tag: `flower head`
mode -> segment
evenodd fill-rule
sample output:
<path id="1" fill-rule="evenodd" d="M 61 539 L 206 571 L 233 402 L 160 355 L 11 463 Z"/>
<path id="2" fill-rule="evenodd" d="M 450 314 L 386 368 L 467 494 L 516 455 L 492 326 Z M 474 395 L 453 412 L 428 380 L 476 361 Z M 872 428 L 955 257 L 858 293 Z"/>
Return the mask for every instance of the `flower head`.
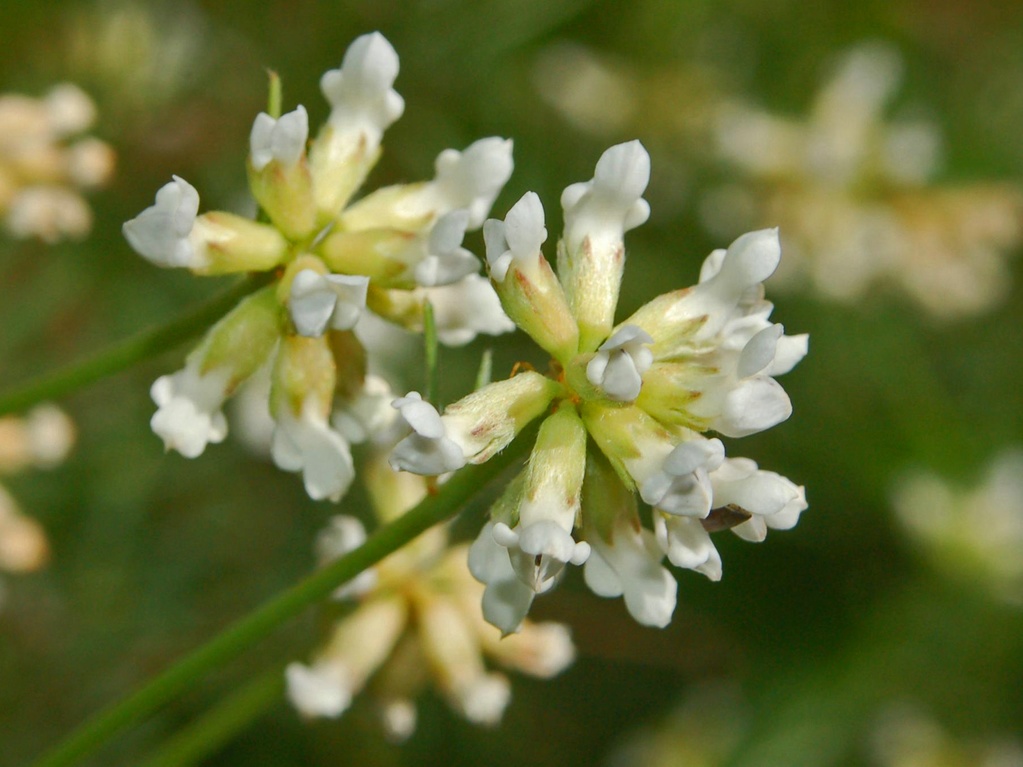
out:
<path id="1" fill-rule="evenodd" d="M 765 430 L 789 417 L 792 404 L 774 377 L 790 370 L 807 352 L 807 336 L 785 336 L 782 326 L 768 321 L 773 306 L 764 300 L 762 282 L 777 269 L 781 253 L 776 229 L 751 232 L 705 259 L 698 285 L 659 296 L 617 326 L 614 318 L 625 255 L 623 233 L 645 221 L 650 209 L 642 196 L 649 179 L 649 156 L 637 141 L 610 148 L 598 161 L 593 180 L 569 186 L 562 196 L 566 229 L 558 247 L 557 276 L 540 250 L 547 236 L 542 205 L 536 194 L 526 193 L 502 221 L 487 220 L 484 229 L 491 280 L 508 316 L 554 358 L 549 378 L 533 372 L 488 385 L 437 413 L 430 407 L 430 431 L 416 427 L 420 438 L 461 447 L 461 458 L 481 462 L 494 452 L 477 448 L 489 435 L 500 432 L 499 450 L 533 420 L 544 414 L 527 468 L 506 488 L 469 552 L 469 569 L 484 585 L 483 614 L 506 634 L 521 626 L 535 596 L 552 589 L 569 565 L 583 565 L 586 582 L 597 595 L 624 597 L 627 610 L 643 625 L 665 626 L 676 602 L 676 584 L 662 560 L 720 579 L 721 561 L 708 533 L 730 528 L 747 540 L 763 540 L 769 527 L 790 528 L 807 505 L 803 489 L 745 459 L 725 458 L 725 444 L 707 431 L 733 438 Z M 408 460 L 410 441 L 397 448 L 391 460 L 396 468 L 431 474 L 428 460 Z M 645 527 L 636 506 L 636 495 L 651 507 L 651 527 Z"/>
<path id="2" fill-rule="evenodd" d="M 844 52 L 802 119 L 766 113 L 743 103 L 725 103 L 716 110 L 715 130 L 718 155 L 737 171 L 737 180 L 711 194 L 704 209 L 708 227 L 730 231 L 756 225 L 781 225 L 787 257 L 774 282 L 781 289 L 806 286 L 831 299 L 848 303 L 859 299 L 878 284 L 894 284 L 930 314 L 947 318 L 975 313 L 991 307 L 1006 294 L 1010 281 L 1006 261 L 1023 239 L 1023 190 L 1015 183 L 941 184 L 936 180 L 942 163 L 941 136 L 932 122 L 887 119 L 885 113 L 902 79 L 902 63 L 895 47 L 869 42 Z"/>
<path id="3" fill-rule="evenodd" d="M 278 117 L 260 112 L 251 127 L 247 167 L 250 190 L 266 216 L 258 222 L 222 211 L 200 212 L 199 192 L 177 175 L 157 192 L 155 203 L 123 226 L 125 238 L 138 253 L 159 267 L 186 268 L 198 274 L 269 272 L 273 282 L 211 330 L 180 372 L 159 378 L 151 392 L 159 408 L 151 425 L 167 446 L 193 458 L 226 436 L 228 427 L 221 406 L 247 378 L 265 365 L 274 367 L 272 415 L 276 423 L 271 454 L 280 468 L 301 473 L 311 497 L 337 499 L 347 489 L 353 473 L 349 441 L 365 439 L 366 419 L 377 421 L 366 386 L 366 351 L 351 331 L 365 310 L 410 329 L 421 330 L 427 300 L 433 305 L 438 336 L 443 343 L 464 344 L 480 333 L 504 333 L 512 329 L 490 284 L 478 276 L 479 260 L 461 245 L 467 229 L 478 229 L 512 170 L 511 141 L 486 137 L 461 151 L 448 149 L 438 155 L 434 180 L 384 188 L 350 201 L 380 156 L 383 133 L 403 112 L 404 102 L 393 88 L 399 69 L 397 53 L 378 32 L 354 40 L 339 67 L 324 74 L 320 86 L 331 107 L 329 118 L 310 143 L 307 111 L 301 106 Z M 410 462 L 427 460 L 412 448 L 442 447 L 433 462 L 416 465 L 447 471 L 460 465 L 459 449 L 416 431 L 405 444 Z M 414 428 L 426 423 L 414 406 L 408 411 Z"/>
<path id="4" fill-rule="evenodd" d="M 18 238 L 37 238 L 50 244 L 66 238 L 79 239 L 87 235 L 92 225 L 92 213 L 81 192 L 105 184 L 112 174 L 116 157 L 110 146 L 96 138 L 78 136 L 93 125 L 97 116 L 95 105 L 85 93 L 69 82 L 53 87 L 45 97 L 37 99 L 13 94 L 0 94 L 0 220 L 11 235 Z"/>
<path id="5" fill-rule="evenodd" d="M 416 712 L 414 701 L 422 688 L 431 683 L 457 712 L 475 724 L 496 725 L 510 701 L 511 685 L 507 675 L 490 669 L 491 665 L 543 678 L 553 677 L 573 662 L 575 650 L 566 627 L 555 623 L 522 622 L 520 633 L 507 638 L 481 618 L 478 604 L 483 590 L 466 569 L 466 546 L 450 546 L 445 530 L 436 527 L 335 593 L 336 598 L 355 601 L 354 607 L 332 627 L 329 637 L 309 664 L 291 663 L 286 671 L 288 697 L 300 712 L 309 717 L 340 717 L 355 696 L 371 682 L 388 734 L 397 739 L 407 738 L 415 728 Z M 424 497 L 427 484 L 419 477 L 406 473 L 397 474 L 373 463 L 365 474 L 377 516 L 383 521 L 400 515 Z M 362 524 L 349 517 L 335 517 L 320 543 L 321 563 L 348 551 L 364 539 Z M 415 422 L 426 412 L 413 397 L 401 406 Z"/>

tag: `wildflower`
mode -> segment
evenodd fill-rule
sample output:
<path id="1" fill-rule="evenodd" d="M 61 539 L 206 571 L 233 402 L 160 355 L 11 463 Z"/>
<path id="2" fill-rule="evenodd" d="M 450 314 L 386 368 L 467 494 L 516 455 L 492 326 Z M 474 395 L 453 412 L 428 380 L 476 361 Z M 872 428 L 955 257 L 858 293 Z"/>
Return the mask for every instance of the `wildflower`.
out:
<path id="1" fill-rule="evenodd" d="M 350 443 L 366 438 L 366 422 L 386 395 L 366 384 L 366 351 L 352 330 L 366 310 L 412 330 L 421 330 L 426 302 L 433 304 L 440 341 L 464 344 L 480 333 L 502 333 L 513 329 L 490 285 L 477 274 L 480 261 L 461 245 L 466 230 L 479 227 L 512 170 L 511 142 L 497 138 L 481 139 L 462 151 L 446 150 L 438 156 L 434 180 L 379 189 L 352 203 L 354 194 L 379 158 L 383 133 L 401 114 L 405 103 L 392 87 L 398 73 L 398 57 L 389 43 L 377 32 L 354 40 L 339 68 L 324 75 L 320 86 L 332 109 L 326 123 L 310 144 L 307 111 L 301 106 L 281 116 L 259 113 L 252 126 L 247 166 L 249 188 L 269 221 L 254 221 L 223 211 L 200 212 L 199 194 L 191 184 L 176 176 L 156 193 L 155 203 L 123 226 L 126 239 L 139 254 L 159 267 L 188 269 L 199 275 L 270 272 L 274 282 L 244 301 L 209 332 L 179 373 L 159 378 L 151 390 L 158 409 L 151 426 L 168 447 L 192 458 L 226 437 L 228 426 L 221 407 L 242 383 L 264 366 L 272 370 L 271 414 L 275 423 L 270 453 L 280 469 L 301 472 L 310 497 L 338 500 L 353 479 Z"/>
<path id="2" fill-rule="evenodd" d="M 762 282 L 776 270 L 781 254 L 775 229 L 750 233 L 706 258 L 697 286 L 663 294 L 617 325 L 614 318 L 625 257 L 623 234 L 646 220 L 650 209 L 642 196 L 649 176 L 649 157 L 636 141 L 610 148 L 598 161 L 593 181 L 569 186 L 562 196 L 566 231 L 559 245 L 557 276 L 539 249 L 547 236 L 542 205 L 537 195 L 527 192 L 502 221 L 490 220 L 484 226 L 491 280 L 508 316 L 554 358 L 550 378 L 530 370 L 484 387 L 430 417 L 429 430 L 408 418 L 416 432 L 391 454 L 394 467 L 425 474 L 439 474 L 421 441 L 461 448 L 459 460 L 479 464 L 509 443 L 530 422 L 544 414 L 528 464 L 491 509 L 490 518 L 469 551 L 469 569 L 484 584 L 483 613 L 506 634 L 518 630 L 535 596 L 553 587 L 569 565 L 585 565 L 585 582 L 599 595 L 624 597 L 628 611 L 644 625 L 665 626 L 674 610 L 677 584 L 661 560 L 721 578 L 721 562 L 707 532 L 730 528 L 747 540 L 763 540 L 768 528 L 791 528 L 807 505 L 802 488 L 746 459 L 726 458 L 723 442 L 705 432 L 736 438 L 772 427 L 791 414 L 790 400 L 774 377 L 790 370 L 807 352 L 807 336 L 785 336 L 782 326 L 769 322 L 772 305 L 764 300 Z M 652 507 L 652 529 L 643 527 L 635 494 Z M 409 402 L 397 400 L 404 414 Z"/>
<path id="3" fill-rule="evenodd" d="M 465 569 L 466 545 L 450 546 L 445 529 L 436 527 L 341 588 L 334 596 L 351 604 L 351 610 L 333 625 L 329 638 L 308 664 L 293 662 L 286 669 L 287 692 L 292 703 L 306 717 L 337 717 L 349 708 L 354 697 L 365 688 L 376 702 L 385 729 L 396 739 L 408 737 L 416 727 L 415 698 L 431 682 L 457 712 L 473 723 L 491 726 L 499 721 L 510 699 L 510 682 L 504 674 L 488 669 L 488 660 L 506 669 L 545 678 L 556 675 L 573 661 L 575 652 L 567 628 L 557 623 L 524 623 L 518 635 L 502 640 L 500 632 L 481 618 L 478 605 L 482 588 Z M 376 513 L 381 523 L 399 516 L 425 496 L 426 482 L 415 475 L 394 473 L 377 462 L 365 473 Z M 335 517 L 318 541 L 321 565 L 359 546 L 366 536 L 361 523 L 351 517 Z M 403 411 L 423 410 L 421 399 L 402 403 Z"/>
<path id="4" fill-rule="evenodd" d="M 984 586 L 1000 598 L 1014 604 L 1023 603 L 1023 451 L 1012 449 L 1003 452 L 992 461 L 982 482 L 974 488 L 956 488 L 934 473 L 916 472 L 901 479 L 893 491 L 893 504 L 899 520 L 911 536 L 942 569 L 953 575 L 966 578 Z"/>
<path id="5" fill-rule="evenodd" d="M 92 126 L 96 118 L 96 109 L 90 98 L 76 86 L 66 83 L 54 87 L 42 100 L 10 94 L 0 96 L 0 214 L 8 231 L 17 238 L 37 238 L 50 244 L 65 238 L 81 239 L 91 230 L 93 214 L 78 189 L 101 187 L 109 178 L 114 168 L 114 151 L 99 139 L 79 136 Z"/>
<path id="6" fill-rule="evenodd" d="M 878 283 L 895 284 L 925 310 L 940 318 L 980 312 L 998 303 L 1011 283 L 1005 260 L 1023 240 L 1023 191 L 1015 184 L 980 183 L 948 186 L 935 183 L 941 160 L 941 140 L 932 123 L 884 120 L 884 110 L 899 85 L 901 64 L 896 50 L 876 44 L 858 46 L 842 57 L 837 68 L 818 93 L 805 121 L 780 117 L 734 102 L 721 106 L 715 123 L 720 156 L 743 174 L 741 179 L 710 196 L 705 207 L 707 224 L 717 230 L 753 225 L 763 221 L 782 224 L 787 259 L 776 280 L 781 288 L 805 284 L 834 300 L 852 302 Z"/>

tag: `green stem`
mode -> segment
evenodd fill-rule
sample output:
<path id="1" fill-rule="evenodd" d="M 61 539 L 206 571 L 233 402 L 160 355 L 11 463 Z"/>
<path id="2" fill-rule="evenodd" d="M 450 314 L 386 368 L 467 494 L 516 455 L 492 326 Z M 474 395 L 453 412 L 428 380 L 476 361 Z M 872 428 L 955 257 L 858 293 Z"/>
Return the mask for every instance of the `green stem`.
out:
<path id="1" fill-rule="evenodd" d="M 362 546 L 328 565 L 264 604 L 152 680 L 140 690 L 105 709 L 83 724 L 65 740 L 35 763 L 35 767 L 59 767 L 72 764 L 92 753 L 124 728 L 140 721 L 187 689 L 196 679 L 234 658 L 310 605 L 328 596 L 338 587 L 400 548 L 434 525 L 450 518 L 502 471 L 524 455 L 530 444 L 529 435 L 522 435 L 502 453 L 486 463 L 464 468 L 409 512 L 376 531 Z"/>
<path id="2" fill-rule="evenodd" d="M 41 376 L 0 394 L 0 415 L 21 411 L 41 402 L 58 398 L 106 377 L 126 369 L 136 363 L 157 355 L 199 334 L 237 304 L 239 300 L 267 282 L 269 275 L 256 275 L 240 281 L 230 288 L 206 301 L 191 312 L 166 324 L 140 333 L 101 352 L 93 357 Z"/>
<path id="3" fill-rule="evenodd" d="M 265 673 L 219 701 L 199 718 L 167 740 L 151 757 L 142 763 L 140 767 L 185 767 L 196 764 L 228 742 L 281 699 L 284 691 L 284 673 L 282 668 L 275 667 L 270 671 Z"/>
<path id="4" fill-rule="evenodd" d="M 438 341 L 434 311 L 431 303 L 428 299 L 424 304 L 424 335 L 426 374 L 425 387 L 425 400 L 436 405 L 438 374 Z"/>
<path id="5" fill-rule="evenodd" d="M 280 77 L 276 71 L 267 69 L 268 81 L 268 104 L 267 113 L 276 120 L 280 118 L 282 111 L 282 85 Z"/>

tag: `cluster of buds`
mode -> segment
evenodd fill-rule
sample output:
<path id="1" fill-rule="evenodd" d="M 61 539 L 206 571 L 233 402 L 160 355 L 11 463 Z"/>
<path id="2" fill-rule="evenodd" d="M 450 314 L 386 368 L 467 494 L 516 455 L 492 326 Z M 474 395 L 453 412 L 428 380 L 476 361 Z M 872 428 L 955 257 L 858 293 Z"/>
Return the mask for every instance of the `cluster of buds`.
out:
<path id="1" fill-rule="evenodd" d="M 510 683 L 504 674 L 488 669 L 487 659 L 506 669 L 546 679 L 559 673 L 574 660 L 575 651 L 567 628 L 561 624 L 524 622 L 520 633 L 502 640 L 501 633 L 482 619 L 478 605 L 483 590 L 466 569 L 467 545 L 449 546 L 447 531 L 437 526 L 339 589 L 334 596 L 350 608 L 333 626 L 329 640 L 316 652 L 310 664 L 291 663 L 286 670 L 288 696 L 297 709 L 306 717 L 338 717 L 348 708 L 354 696 L 367 686 L 389 735 L 400 740 L 410 735 L 416 726 L 415 698 L 431 682 L 457 712 L 475 724 L 497 724 L 510 699 Z M 428 490 L 425 479 L 410 474 L 393 472 L 385 465 L 374 463 L 363 474 L 380 522 L 388 522 L 420 502 Z M 325 563 L 361 545 L 366 536 L 361 522 L 351 516 L 336 516 L 318 538 L 319 559 Z"/>
<path id="2" fill-rule="evenodd" d="M 0 474 L 14 474 L 29 469 L 50 469 L 62 462 L 73 445 L 75 432 L 72 422 L 61 410 L 51 405 L 41 405 L 32 410 L 23 418 L 8 416 L 0 419 Z M 49 556 L 49 548 L 43 528 L 33 519 L 23 514 L 12 496 L 0 485 L 0 571 L 17 572 L 31 572 L 45 565 Z M 0 603 L 3 595 L 0 589 Z"/>
<path id="3" fill-rule="evenodd" d="M 90 98 L 74 85 L 66 83 L 54 87 L 45 97 L 38 99 L 17 95 L 0 95 L 0 214 L 8 231 L 17 238 L 36 237 L 50 244 L 67 237 L 83 238 L 92 227 L 92 212 L 78 190 L 101 186 L 112 174 L 115 159 L 113 150 L 98 138 L 78 137 L 95 123 L 96 110 Z"/>
<path id="4" fill-rule="evenodd" d="M 547 236 L 543 206 L 535 193 L 524 194 L 503 220 L 487 220 L 484 231 L 490 277 L 507 315 L 553 358 L 550 377 L 531 370 L 481 388 L 439 413 L 414 392 L 394 403 L 413 430 L 390 455 L 393 467 L 431 476 L 490 459 L 532 421 L 544 415 L 528 465 L 499 498 L 469 554 L 469 569 L 484 584 L 483 611 L 486 619 L 508 634 L 519 629 L 535 595 L 551 589 L 569 564 L 584 565 L 587 585 L 600 596 L 624 596 L 627 609 L 642 625 L 665 626 L 675 608 L 677 584 L 661 560 L 719 579 L 722 563 L 708 532 L 730 528 L 746 540 L 761 541 L 769 528 L 790 528 L 807 505 L 802 487 L 743 458 L 726 458 L 723 443 L 707 431 L 731 438 L 756 433 L 784 421 L 792 411 L 789 399 L 774 377 L 791 369 L 807 353 L 807 336 L 788 336 L 768 319 L 773 307 L 764 299 L 762 283 L 779 265 L 780 247 L 775 229 L 749 233 L 705 259 L 698 285 L 659 296 L 617 326 L 614 321 L 625 257 L 623 235 L 646 220 L 650 209 L 642 196 L 650 177 L 649 155 L 635 140 L 607 150 L 597 164 L 593 180 L 568 186 L 561 197 L 565 230 L 557 249 L 557 276 L 540 250 Z M 652 510 L 652 530 L 642 525 L 636 493 Z"/>
<path id="5" fill-rule="evenodd" d="M 893 283 L 934 316 L 949 317 L 985 311 L 1006 294 L 1011 281 L 1005 259 L 1023 242 L 1023 194 L 1018 185 L 989 183 L 943 186 L 934 184 L 941 158 L 938 128 L 926 121 L 887 121 L 883 115 L 900 81 L 900 60 L 895 50 L 878 44 L 860 46 L 846 54 L 818 94 L 806 121 L 780 117 L 737 102 L 721 107 L 716 130 L 719 153 L 746 178 L 719 190 L 708 199 L 706 221 L 714 230 L 736 230 L 765 221 L 780 225 L 785 238 L 786 264 L 777 276 L 776 285 L 806 283 L 831 299 L 855 301 L 878 283 Z"/>
<path id="6" fill-rule="evenodd" d="M 984 481 L 974 488 L 956 488 L 936 474 L 920 472 L 904 477 L 895 489 L 892 500 L 900 522 L 938 567 L 954 576 L 966 579 L 989 589 L 999 597 L 1013 604 L 1023 604 L 1023 452 L 1017 448 L 1003 452 L 990 464 Z"/>
<path id="7" fill-rule="evenodd" d="M 227 435 L 222 405 L 235 389 L 264 365 L 272 366 L 271 412 L 276 422 L 272 447 L 273 460 L 282 469 L 302 472 L 308 494 L 315 499 L 339 499 L 354 477 L 350 446 L 371 430 L 372 403 L 388 401 L 377 391 L 367 391 L 365 350 L 352 330 L 365 308 L 412 330 L 422 329 L 426 302 L 434 306 L 439 340 L 452 344 L 466 343 L 478 333 L 502 333 L 513 329 L 488 282 L 477 274 L 480 261 L 461 246 L 464 233 L 480 226 L 512 170 L 511 141 L 498 138 L 481 139 L 462 151 L 447 149 L 438 156 L 434 180 L 384 188 L 350 202 L 381 154 L 381 135 L 403 113 L 404 101 L 392 87 L 400 66 L 394 49 L 378 32 L 355 39 L 339 67 L 324 74 L 320 87 L 331 107 L 330 116 L 310 144 L 307 112 L 302 106 L 277 117 L 261 112 L 253 123 L 247 167 L 249 187 L 268 221 L 256 221 L 218 210 L 199 215 L 199 193 L 178 176 L 158 191 L 155 204 L 124 225 L 124 234 L 136 251 L 159 267 L 184 267 L 199 275 L 269 271 L 274 282 L 243 301 L 210 331 L 180 372 L 156 380 L 150 393 L 159 408 L 151 424 L 166 446 L 192 458 Z"/>

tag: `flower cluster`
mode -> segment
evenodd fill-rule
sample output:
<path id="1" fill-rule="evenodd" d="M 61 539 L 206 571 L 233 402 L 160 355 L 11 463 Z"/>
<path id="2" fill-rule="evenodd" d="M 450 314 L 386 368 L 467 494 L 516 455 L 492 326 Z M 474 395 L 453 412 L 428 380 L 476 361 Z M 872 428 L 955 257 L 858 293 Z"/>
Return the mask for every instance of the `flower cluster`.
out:
<path id="1" fill-rule="evenodd" d="M 440 341 L 465 344 L 480 332 L 499 334 L 513 329 L 488 282 L 478 275 L 479 260 L 460 245 L 466 230 L 479 228 L 512 170 L 511 141 L 498 138 L 481 139 L 462 151 L 447 149 L 438 156 L 433 181 L 382 188 L 352 203 L 354 195 L 380 156 L 383 132 L 403 113 L 404 101 L 392 87 L 400 66 L 394 49 L 379 33 L 355 39 L 339 67 L 324 74 L 320 87 L 332 109 L 327 121 L 310 144 L 307 112 L 302 106 L 278 117 L 259 113 L 251 129 L 248 168 L 249 188 L 269 221 L 256 221 L 218 210 L 199 215 L 199 196 L 194 187 L 178 176 L 158 191 L 155 204 L 124 225 L 124 234 L 134 249 L 157 266 L 186 268 L 201 275 L 270 271 L 274 282 L 246 299 L 211 330 L 180 372 L 156 380 L 150 393 L 159 408 L 151 425 L 167 446 L 191 458 L 226 436 L 228 426 L 221 407 L 237 387 L 264 365 L 272 366 L 271 412 L 276 422 L 271 453 L 279 468 L 303 473 L 306 490 L 313 499 L 339 499 L 354 477 L 350 445 L 367 432 L 359 414 L 365 412 L 365 379 L 365 351 L 352 330 L 365 308 L 410 329 L 421 329 L 426 301 L 434 305 Z"/>
<path id="2" fill-rule="evenodd" d="M 30 468 L 49 469 L 62 462 L 74 443 L 75 431 L 72 422 L 61 410 L 51 405 L 41 405 L 32 410 L 23 418 L 8 416 L 0 419 L 0 474 L 14 474 Z M 49 548 L 43 528 L 33 519 L 23 514 L 12 496 L 0 485 L 0 571 L 27 572 L 37 570 L 45 564 L 49 556 Z M 0 604 L 3 600 L 2 582 L 0 582 Z"/>
<path id="3" fill-rule="evenodd" d="M 554 376 L 527 371 L 477 390 L 439 413 L 414 392 L 394 402 L 413 431 L 390 456 L 393 467 L 430 476 L 485 461 L 504 447 L 531 421 L 545 414 L 528 465 L 502 494 L 469 554 L 469 568 L 486 587 L 482 605 L 485 618 L 508 634 L 518 630 L 535 595 L 551 589 L 568 564 L 585 565 L 585 582 L 600 596 L 624 596 L 627 610 L 641 623 L 661 627 L 669 623 L 676 601 L 676 582 L 661 560 L 719 579 L 722 564 L 708 532 L 729 528 L 746 540 L 763 540 L 768 528 L 791 528 L 807 505 L 802 487 L 743 458 L 726 458 L 723 442 L 705 431 L 733 438 L 755 433 L 784 421 L 792 411 L 789 399 L 774 377 L 791 369 L 807 352 L 807 336 L 788 336 L 768 319 L 773 307 L 764 300 L 762 282 L 776 269 L 781 254 L 776 230 L 744 234 L 727 249 L 714 251 L 704 262 L 698 285 L 659 296 L 619 324 L 613 323 L 624 264 L 623 234 L 647 220 L 649 208 L 642 196 L 649 179 L 649 156 L 635 140 L 607 150 L 597 164 L 593 180 L 568 186 L 561 197 L 565 229 L 557 250 L 557 276 L 540 250 L 547 236 L 542 204 L 535 193 L 524 194 L 503 220 L 487 220 L 484 229 L 490 277 L 507 314 L 553 358 Z M 652 508 L 652 530 L 642 524 L 635 493 Z"/>
<path id="4" fill-rule="evenodd" d="M 350 706 L 353 697 L 368 685 L 388 734 L 401 740 L 411 734 L 416 725 L 415 697 L 431 681 L 453 708 L 475 724 L 498 723 L 511 696 L 507 676 L 487 669 L 485 656 L 506 669 L 544 678 L 558 674 L 574 660 L 575 650 L 566 627 L 560 624 L 524 622 L 520 634 L 502 640 L 500 631 L 484 622 L 479 609 L 482 588 L 465 568 L 466 546 L 449 546 L 446 529 L 436 527 L 339 589 L 334 596 L 352 607 L 332 628 L 330 638 L 308 665 L 294 662 L 286 670 L 288 697 L 303 715 L 311 717 L 338 717 Z M 372 464 L 363 474 L 381 522 L 400 515 L 424 498 L 427 483 L 420 477 L 392 472 L 386 465 Z M 317 549 L 322 562 L 330 561 L 361 545 L 366 536 L 362 524 L 353 517 L 336 516 L 320 536 Z"/>
<path id="5" fill-rule="evenodd" d="M 746 177 L 708 197 L 705 218 L 712 229 L 733 231 L 765 220 L 782 226 L 786 250 L 786 268 L 778 273 L 778 285 L 807 282 L 816 290 L 836 300 L 854 301 L 877 283 L 894 283 L 934 316 L 949 317 L 984 311 L 1004 296 L 1011 281 L 1005 260 L 1023 239 L 1023 191 L 1013 184 L 973 184 L 951 187 L 934 185 L 941 157 L 937 127 L 924 121 L 886 121 L 883 112 L 898 86 L 901 60 L 893 49 L 873 43 L 850 51 L 818 94 L 805 122 L 779 117 L 735 101 L 720 108 L 716 133 L 719 154 Z"/>
<path id="6" fill-rule="evenodd" d="M 919 472 L 902 478 L 893 494 L 893 502 L 899 519 L 911 535 L 943 570 L 989 587 L 997 596 L 1015 604 L 1023 604 L 1023 452 L 1017 448 L 1003 452 L 991 463 L 984 481 L 973 489 L 957 489 L 936 474 Z"/>
<path id="7" fill-rule="evenodd" d="M 95 124 L 96 110 L 90 98 L 76 86 L 66 83 L 55 87 L 42 99 L 10 94 L 0 96 L 0 214 L 8 231 L 17 238 L 35 237 L 51 244 L 65 238 L 82 238 L 90 231 L 92 224 L 91 210 L 78 190 L 98 187 L 108 180 L 114 168 L 114 151 L 105 143 L 93 137 L 75 138 Z"/>

